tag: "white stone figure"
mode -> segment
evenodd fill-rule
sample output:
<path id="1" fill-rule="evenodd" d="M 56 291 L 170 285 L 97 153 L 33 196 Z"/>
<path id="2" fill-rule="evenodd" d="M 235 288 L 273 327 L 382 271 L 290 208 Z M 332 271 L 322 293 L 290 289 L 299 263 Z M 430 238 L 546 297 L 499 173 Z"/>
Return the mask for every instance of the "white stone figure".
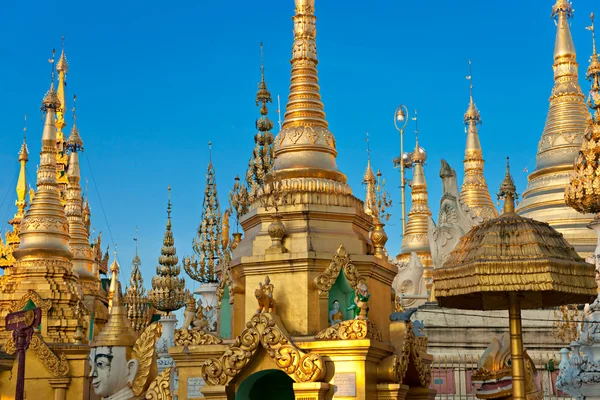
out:
<path id="1" fill-rule="evenodd" d="M 429 225 L 428 234 L 434 268 L 440 268 L 458 243 L 459 239 L 473 227 L 483 222 L 483 218 L 476 215 L 463 203 L 460 200 L 459 192 L 456 177 L 456 173 L 445 160 L 441 160 L 440 176 L 442 180 L 443 191 L 439 210 L 437 226 L 431 218 Z"/>
<path id="2" fill-rule="evenodd" d="M 392 287 L 395 292 L 396 298 L 400 299 L 402 307 L 416 307 L 426 302 L 426 298 L 421 299 L 414 297 L 421 295 L 427 295 L 427 283 L 423 277 L 424 269 L 423 265 L 416 252 L 411 252 L 408 262 L 404 263 L 398 263 L 398 271 L 392 282 Z M 403 298 L 402 295 L 407 295 L 409 298 Z"/>
<path id="3" fill-rule="evenodd" d="M 584 322 L 580 332 L 579 338 L 570 345 L 572 353 L 567 363 L 563 357 L 560 366 L 560 372 L 557 382 L 557 388 L 577 399 L 594 400 L 600 399 L 600 295 L 593 303 L 585 306 L 584 311 Z"/>
<path id="4" fill-rule="evenodd" d="M 127 360 L 127 348 L 124 346 L 99 346 L 90 350 L 90 358 L 91 370 L 90 375 L 91 379 L 91 383 L 95 393 L 105 400 L 118 400 L 135 398 L 131 386 L 139 368 L 138 360 L 133 359 Z"/>

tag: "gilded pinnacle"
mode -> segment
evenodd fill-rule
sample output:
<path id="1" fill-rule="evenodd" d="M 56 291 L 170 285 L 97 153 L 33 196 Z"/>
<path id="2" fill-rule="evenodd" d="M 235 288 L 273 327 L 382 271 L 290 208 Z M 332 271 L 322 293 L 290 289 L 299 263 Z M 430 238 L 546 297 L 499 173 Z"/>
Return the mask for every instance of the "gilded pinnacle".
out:
<path id="1" fill-rule="evenodd" d="M 22 145 L 21 146 L 19 153 L 19 156 L 18 161 L 21 162 L 27 162 L 29 159 L 29 152 L 26 141 L 26 137 L 24 136 Z"/>
<path id="2" fill-rule="evenodd" d="M 68 72 L 69 66 L 66 58 L 64 46 L 65 40 L 64 35 L 62 38 L 62 48 L 61 55 L 58 62 L 57 61 L 56 69 L 59 73 L 63 71 L 66 75 Z"/>
<path id="3" fill-rule="evenodd" d="M 552 9 L 552 17 L 556 19 L 557 23 L 557 33 L 554 54 L 555 59 L 562 57 L 575 57 L 576 53 L 569 26 L 568 19 L 572 18 L 574 14 L 571 2 L 568 0 L 558 0 Z"/>
<path id="4" fill-rule="evenodd" d="M 338 170 L 335 159 L 337 155 L 334 135 L 329 131 L 320 92 L 317 70 L 316 27 L 316 18 L 314 14 L 314 0 L 296 0 L 296 14 L 293 18 L 294 24 L 294 39 L 291 62 L 292 66 L 290 90 L 282 129 L 275 141 L 275 151 L 277 176 L 284 181 L 288 179 L 315 180 L 312 184 L 301 182 L 300 184 L 308 190 L 328 190 L 324 188 L 335 187 L 339 193 L 351 193 L 351 189 L 346 184 L 346 176 Z"/>
<path id="5" fill-rule="evenodd" d="M 515 207 L 515 202 L 518 197 L 515 184 L 510 171 L 509 156 L 506 159 L 506 170 L 504 179 L 500 187 L 498 195 L 497 195 L 499 200 L 504 200 L 503 214 L 510 213 L 514 213 Z"/>

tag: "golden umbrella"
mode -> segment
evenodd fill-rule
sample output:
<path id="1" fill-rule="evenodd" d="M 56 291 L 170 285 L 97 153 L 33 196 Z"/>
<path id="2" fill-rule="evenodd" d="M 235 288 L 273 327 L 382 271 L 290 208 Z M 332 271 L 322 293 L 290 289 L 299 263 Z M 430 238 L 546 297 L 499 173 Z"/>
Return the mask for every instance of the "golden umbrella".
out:
<path id="1" fill-rule="evenodd" d="M 513 388 L 513 399 L 525 399 L 525 375 L 521 321 L 521 309 L 549 308 L 567 304 L 591 302 L 597 294 L 594 267 L 582 259 L 560 233 L 545 223 L 519 216 L 514 212 L 516 191 L 507 160 L 507 171 L 498 196 L 504 200 L 504 210 L 501 216 L 475 227 L 462 238 L 443 266 L 434 271 L 435 295 L 441 307 L 475 310 L 509 310 Z"/>

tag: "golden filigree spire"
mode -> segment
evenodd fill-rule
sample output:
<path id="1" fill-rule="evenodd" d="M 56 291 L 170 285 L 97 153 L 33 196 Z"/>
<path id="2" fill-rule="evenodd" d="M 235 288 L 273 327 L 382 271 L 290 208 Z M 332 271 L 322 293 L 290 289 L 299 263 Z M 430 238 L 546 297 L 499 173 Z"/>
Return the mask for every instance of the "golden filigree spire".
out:
<path id="1" fill-rule="evenodd" d="M 67 172 L 68 168 L 69 157 L 67 153 L 65 134 L 63 130 L 66 126 L 65 116 L 66 110 L 66 77 L 69 68 L 65 53 L 64 44 L 64 35 L 62 38 L 62 49 L 60 58 L 56 65 L 56 69 L 58 73 L 58 80 L 57 95 L 62 107 L 55 114 L 57 132 L 56 133 L 56 177 L 63 205 L 66 205 L 68 178 Z"/>
<path id="2" fill-rule="evenodd" d="M 315 191 L 329 191 L 336 187 L 338 193 L 351 193 L 345 175 L 338 170 L 335 159 L 337 155 L 334 135 L 329 131 L 325 115 L 318 82 L 317 69 L 316 31 L 315 0 L 295 0 L 294 37 L 291 62 L 292 66 L 290 92 L 282 128 L 275 142 L 275 150 L 277 175 L 285 185 L 285 180 L 296 178 L 303 182 L 296 181 L 304 190 Z M 316 182 L 309 185 L 307 181 Z"/>
<path id="3" fill-rule="evenodd" d="M 110 316 L 105 326 L 90 345 L 90 347 L 110 347 L 114 346 L 123 347 L 132 347 L 136 341 L 136 337 L 131 325 L 127 317 L 127 312 L 123 303 L 119 287 L 115 293 L 113 300 L 113 305 L 110 310 Z"/>
<path id="4" fill-rule="evenodd" d="M 369 135 L 367 131 L 366 137 L 367 147 L 367 152 L 368 156 L 367 165 L 365 172 L 363 176 L 363 183 L 366 189 L 366 196 L 364 206 L 364 210 L 367 214 L 375 217 L 377 213 L 376 208 L 376 178 L 371 166 Z"/>
<path id="5" fill-rule="evenodd" d="M 418 123 L 417 114 L 415 110 L 416 134 L 416 138 L 415 149 L 408 154 L 408 158 L 411 162 L 413 170 L 413 175 L 411 185 L 411 207 L 408 216 L 408 221 L 406 227 L 406 231 L 402 239 L 401 254 L 410 254 L 411 252 L 424 253 L 429 253 L 430 249 L 428 235 L 428 228 L 429 220 L 432 215 L 428 205 L 428 195 L 426 181 L 423 167 L 426 161 L 427 156 L 425 150 L 419 145 L 418 136 Z"/>
<path id="6" fill-rule="evenodd" d="M 587 213 L 596 214 L 597 219 L 600 212 L 600 173 L 598 173 L 597 166 L 600 161 L 600 62 L 596 50 L 594 20 L 594 15 L 592 12 L 591 17 L 592 24 L 588 28 L 592 33 L 592 54 L 586 76 L 592 83 L 588 99 L 588 105 L 593 111 L 593 117 L 587 128 L 586 137 L 574 165 L 574 169 L 568 185 L 565 190 L 565 200 L 568 205 L 581 213 Z"/>
<path id="7" fill-rule="evenodd" d="M 248 187 L 250 201 L 253 201 L 256 197 L 260 188 L 263 186 L 265 177 L 271 170 L 273 165 L 274 153 L 273 143 L 275 138 L 271 132 L 274 123 L 268 118 L 268 109 L 267 104 L 272 102 L 271 93 L 268 91 L 265 79 L 265 75 L 263 53 L 263 45 L 261 42 L 261 80 L 256 97 L 256 105 L 260 107 L 260 112 L 261 116 L 256 122 L 256 128 L 258 131 L 254 138 L 255 144 L 246 174 L 246 183 Z"/>
<path id="8" fill-rule="evenodd" d="M 221 213 L 218 199 L 217 186 L 215 175 L 215 171 L 211 159 L 208 166 L 206 178 L 206 187 L 204 193 L 202 219 L 198 231 L 198 235 L 193 241 L 193 248 L 195 255 L 191 258 L 186 257 L 184 260 L 184 268 L 187 274 L 193 279 L 202 283 L 217 282 L 216 267 L 223 258 L 222 231 Z M 209 142 L 209 148 L 212 152 L 211 142 Z"/>
<path id="9" fill-rule="evenodd" d="M 20 169 L 16 187 L 17 199 L 15 203 L 17 210 L 12 219 L 7 222 L 12 226 L 12 231 L 6 233 L 5 242 L 0 237 L 0 268 L 5 268 L 13 266 L 15 261 L 13 254 L 20 244 L 19 236 L 20 228 L 20 224 L 24 216 L 27 204 L 26 199 L 27 190 L 26 169 L 26 164 L 29 158 L 29 153 L 26 141 L 26 124 L 27 116 L 25 116 L 23 141 L 18 156 L 18 160 L 20 164 Z"/>
<path id="10" fill-rule="evenodd" d="M 490 195 L 487 183 L 484 176 L 484 163 L 481 146 L 478 133 L 478 127 L 481 123 L 481 118 L 480 113 L 475 104 L 473 97 L 473 84 L 472 77 L 471 60 L 469 60 L 469 76 L 467 76 L 469 83 L 470 100 L 468 108 L 464 116 L 464 122 L 466 126 L 467 137 L 464 162 L 464 180 L 461 188 L 460 199 L 477 215 L 486 220 L 497 217 L 497 213 Z"/>
<path id="11" fill-rule="evenodd" d="M 138 229 L 136 225 L 136 235 L 135 239 L 136 245 L 136 250 L 135 255 L 132 261 L 132 271 L 130 279 L 129 286 L 126 290 L 124 298 L 125 305 L 127 309 L 127 316 L 135 332 L 139 333 L 139 332 L 143 331 L 150 321 L 150 316 L 151 308 L 145 291 L 142 274 L 140 269 L 141 263 L 138 253 Z"/>
<path id="12" fill-rule="evenodd" d="M 74 96 L 73 103 L 73 124 L 70 135 L 66 144 L 66 149 L 70 152 L 69 159 L 68 181 L 65 211 L 69 223 L 70 243 L 70 247 L 73 254 L 73 267 L 83 281 L 84 293 L 94 292 L 98 284 L 93 272 L 93 252 L 89 242 L 89 236 L 83 220 L 82 193 L 80 182 L 80 173 L 79 152 L 83 152 L 83 143 L 77 125 L 77 120 L 75 104 L 76 100 L 76 96 Z"/>
<path id="13" fill-rule="evenodd" d="M 159 264 L 156 268 L 156 274 L 152 279 L 152 289 L 148 292 L 148 297 L 150 301 L 156 309 L 168 313 L 177 310 L 185 305 L 186 301 L 185 282 L 183 278 L 179 276 L 180 272 L 179 260 L 176 254 L 176 250 L 174 246 L 174 239 L 172 231 L 171 218 L 171 208 L 170 195 L 171 187 L 168 187 L 169 197 L 167 209 L 167 223 L 160 255 L 158 260 Z"/>
<path id="14" fill-rule="evenodd" d="M 552 9 L 552 16 L 556 21 L 557 28 L 554 55 L 554 85 L 550 98 L 550 104 L 544 130 L 538 146 L 535 170 L 529 174 L 527 186 L 522 196 L 522 200 L 516 209 L 519 215 L 548 223 L 569 238 L 569 241 L 580 254 L 584 255 L 592 252 L 596 243 L 595 234 L 587 228 L 594 215 L 573 214 L 565 203 L 564 194 L 565 188 L 568 184 L 573 165 L 581 146 L 588 122 L 589 114 L 585 102 L 585 97 L 578 83 L 578 67 L 575 50 L 568 21 L 573 15 L 573 9 L 570 0 L 557 0 Z"/>

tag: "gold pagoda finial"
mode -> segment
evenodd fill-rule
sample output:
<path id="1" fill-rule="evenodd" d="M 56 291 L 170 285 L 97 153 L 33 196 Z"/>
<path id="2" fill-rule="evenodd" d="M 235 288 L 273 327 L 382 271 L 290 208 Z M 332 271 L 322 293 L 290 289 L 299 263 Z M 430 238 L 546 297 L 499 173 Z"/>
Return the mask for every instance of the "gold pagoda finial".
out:
<path id="1" fill-rule="evenodd" d="M 346 184 L 346 176 L 338 170 L 335 159 L 337 155 L 334 135 L 329 131 L 321 98 L 318 80 L 317 65 L 315 0 L 295 0 L 294 37 L 291 62 L 292 66 L 290 91 L 282 128 L 275 142 L 275 152 L 278 175 L 285 185 L 285 179 L 318 180 L 317 184 L 303 184 L 304 190 L 332 190 L 336 188 L 338 192 L 351 193 L 351 189 Z"/>
<path id="2" fill-rule="evenodd" d="M 26 134 L 27 128 L 26 124 L 27 120 L 26 114 L 24 117 L 23 140 L 19 153 L 18 160 L 20 164 L 20 170 L 16 188 L 17 198 L 16 202 L 17 212 L 14 217 L 20 223 L 25 213 L 27 188 L 26 171 L 26 164 L 28 160 L 29 153 L 26 141 Z"/>
<path id="3" fill-rule="evenodd" d="M 265 73 L 263 51 L 263 45 L 261 41 L 260 45 L 261 55 L 261 82 L 259 83 L 256 98 L 256 105 L 260 107 L 260 118 L 256 120 L 255 125 L 258 131 L 254 138 L 255 144 L 252 155 L 252 157 L 249 161 L 246 173 L 246 184 L 248 188 L 249 201 L 254 201 L 264 183 L 266 175 L 271 171 L 274 160 L 274 137 L 271 131 L 273 127 L 273 123 L 268 117 L 268 109 L 267 104 L 272 102 L 271 94 L 267 88 L 267 84 L 265 80 Z"/>
<path id="4" fill-rule="evenodd" d="M 407 155 L 410 162 L 409 167 L 413 168 L 413 173 L 412 180 L 410 184 L 411 190 L 411 206 L 408 216 L 408 221 L 406 225 L 406 230 L 403 236 L 400 254 L 409 254 L 415 252 L 420 255 L 430 253 L 430 248 L 428 236 L 428 226 L 431 213 L 428 204 L 428 197 L 427 186 L 424 171 L 424 165 L 427 159 L 427 153 L 419 144 L 418 136 L 419 132 L 418 127 L 418 113 L 415 109 L 413 120 L 415 121 L 415 149 Z"/>
<path id="5" fill-rule="evenodd" d="M 59 144 L 59 151 L 62 150 L 61 146 L 65 136 L 63 130 L 66 125 L 65 119 L 66 105 L 66 76 L 68 72 L 68 64 L 65 53 L 65 43 L 64 36 L 62 36 L 62 49 L 60 57 L 56 65 L 56 70 L 58 73 L 58 85 L 57 94 L 62 106 L 61 110 L 56 112 L 57 140 Z"/>
<path id="6" fill-rule="evenodd" d="M 156 274 L 152 279 L 152 288 L 148 294 L 148 298 L 156 309 L 168 313 L 177 310 L 185 305 L 186 301 L 185 282 L 183 278 L 179 276 L 180 272 L 179 260 L 174 245 L 174 240 L 171 223 L 171 203 L 170 198 L 171 186 L 168 187 L 167 223 L 159 258 L 156 270 Z"/>
<path id="7" fill-rule="evenodd" d="M 476 215 L 481 217 L 485 220 L 491 219 L 497 217 L 497 212 L 492 201 L 484 175 L 484 163 L 478 131 L 478 127 L 481 123 L 481 115 L 475 104 L 473 96 L 473 86 L 472 63 L 469 59 L 469 75 L 466 77 L 469 82 L 469 92 L 470 98 L 468 108 L 464 116 L 465 130 L 467 136 L 464 161 L 464 178 L 460 193 L 460 198 Z"/>
<path id="8" fill-rule="evenodd" d="M 593 115 L 595 124 L 600 123 L 600 58 L 596 51 L 594 13 L 591 13 L 590 17 L 591 21 L 591 26 L 585 28 L 591 31 L 592 37 L 592 55 L 590 59 L 590 64 L 588 67 L 586 74 L 586 78 L 592 82 L 592 86 L 587 101 L 588 106 L 594 111 Z"/>
<path id="9" fill-rule="evenodd" d="M 503 215 L 507 214 L 514 213 L 515 209 L 515 203 L 518 199 L 518 195 L 516 189 L 510 170 L 509 157 L 506 157 L 506 171 L 504 179 L 500 187 L 500 189 L 497 195 L 499 201 L 502 200 L 504 201 L 503 211 Z"/>
<path id="10" fill-rule="evenodd" d="M 113 253 L 113 261 L 109 268 L 111 275 L 110 283 L 108 296 L 109 306 L 108 304 L 109 312 L 112 308 L 113 304 L 113 299 L 117 291 L 120 290 L 120 284 L 118 279 L 118 275 L 120 271 L 120 266 L 117 260 L 117 254 L 116 249 Z"/>
<path id="11" fill-rule="evenodd" d="M 554 52 L 555 59 L 566 57 L 575 58 L 576 54 L 575 48 L 569 26 L 568 19 L 573 17 L 574 13 L 571 1 L 567 0 L 557 0 L 553 7 L 551 16 L 555 19 L 557 26 L 557 33 Z"/>
<path id="12" fill-rule="evenodd" d="M 364 173 L 362 182 L 365 186 L 366 190 L 366 196 L 364 205 L 364 209 L 365 213 L 374 217 L 377 215 L 376 208 L 377 197 L 376 188 L 376 179 L 371 164 L 370 153 L 370 149 L 369 134 L 367 131 L 366 135 L 367 153 L 367 166 Z"/>

